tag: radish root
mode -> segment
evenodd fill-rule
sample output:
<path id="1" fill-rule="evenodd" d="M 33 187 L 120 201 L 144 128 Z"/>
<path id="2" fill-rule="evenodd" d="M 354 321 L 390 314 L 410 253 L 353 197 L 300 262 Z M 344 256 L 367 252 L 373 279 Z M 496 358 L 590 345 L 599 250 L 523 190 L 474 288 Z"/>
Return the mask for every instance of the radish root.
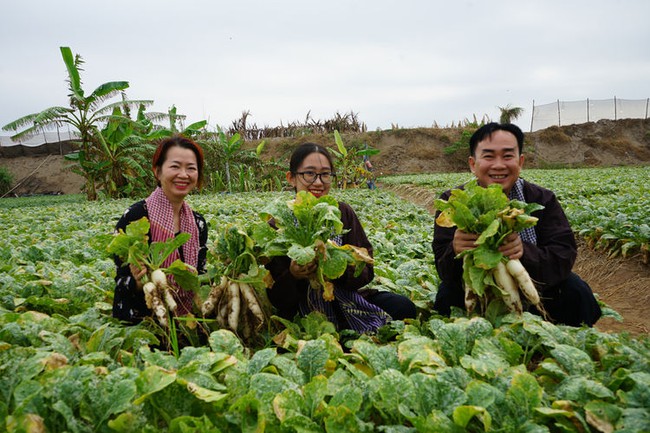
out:
<path id="1" fill-rule="evenodd" d="M 213 285 L 208 296 L 201 306 L 201 311 L 204 318 L 215 317 L 219 327 L 231 330 L 245 339 L 251 338 L 262 326 L 266 321 L 267 316 L 264 311 L 263 305 L 254 287 L 241 280 L 233 280 L 223 275 L 218 284 Z"/>
<path id="2" fill-rule="evenodd" d="M 175 290 L 168 282 L 166 274 L 160 269 L 156 269 L 148 274 L 148 280 L 143 286 L 143 290 L 147 307 L 152 311 L 159 324 L 164 327 L 168 327 L 168 314 L 173 315 L 177 308 L 177 303 L 173 295 Z"/>

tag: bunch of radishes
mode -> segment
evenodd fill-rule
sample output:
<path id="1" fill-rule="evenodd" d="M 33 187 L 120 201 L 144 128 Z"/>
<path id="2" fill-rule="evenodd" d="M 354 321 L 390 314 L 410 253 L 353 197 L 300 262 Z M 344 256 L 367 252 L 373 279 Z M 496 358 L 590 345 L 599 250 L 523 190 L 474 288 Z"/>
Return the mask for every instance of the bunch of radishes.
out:
<path id="1" fill-rule="evenodd" d="M 229 329 L 247 339 L 251 337 L 255 331 L 259 330 L 265 322 L 267 317 L 262 308 L 261 302 L 255 289 L 249 284 L 242 280 L 234 280 L 222 275 L 219 283 L 212 286 L 211 291 L 201 307 L 201 311 L 204 317 L 215 317 L 220 327 Z M 245 279 L 245 274 L 240 276 Z"/>
<path id="2" fill-rule="evenodd" d="M 148 280 L 143 286 L 143 290 L 147 307 L 152 310 L 160 325 L 165 327 L 169 326 L 167 318 L 169 314 L 173 315 L 177 308 L 177 304 L 172 293 L 174 290 L 169 284 L 166 276 L 163 270 L 159 268 L 148 273 Z"/>
<path id="3" fill-rule="evenodd" d="M 478 308 L 482 312 L 486 312 L 488 304 L 494 301 L 503 303 L 508 310 L 521 314 L 524 309 L 521 294 L 532 305 L 545 315 L 538 291 L 528 273 L 519 260 L 506 257 L 498 250 L 508 235 L 534 226 L 537 222 L 537 218 L 529 215 L 533 212 L 543 209 L 542 205 L 535 203 L 526 203 L 515 200 L 509 200 L 498 183 L 484 188 L 480 186 L 473 180 L 465 185 L 464 189 L 453 189 L 448 200 L 439 199 L 435 201 L 436 208 L 441 211 L 436 220 L 437 225 L 444 227 L 455 227 L 466 232 L 479 235 L 475 248 L 461 252 L 458 257 L 463 259 L 463 280 L 465 292 L 465 305 L 469 314 Z"/>
<path id="4" fill-rule="evenodd" d="M 173 294 L 177 289 L 168 281 L 168 274 L 174 276 L 174 280 L 177 285 L 187 290 L 197 291 L 199 286 L 198 278 L 196 269 L 178 259 L 165 268 L 161 267 L 169 256 L 191 238 L 189 233 L 181 233 L 175 237 L 164 242 L 148 242 L 148 234 L 150 226 L 148 218 L 144 217 L 127 225 L 126 230 L 116 233 L 107 247 L 107 251 L 118 256 L 123 262 L 124 266 L 133 265 L 137 268 L 147 270 L 142 278 L 144 282 L 143 289 L 146 304 L 160 325 L 164 327 L 169 326 L 169 318 L 173 316 L 178 307 Z"/>
<path id="5" fill-rule="evenodd" d="M 262 247 L 253 239 L 254 233 L 260 238 L 274 235 L 272 228 L 266 224 L 249 226 L 249 232 L 234 225 L 228 225 L 221 231 L 209 253 L 209 260 L 213 266 L 211 270 L 218 277 L 211 284 L 209 293 L 201 305 L 201 312 L 204 318 L 215 318 L 219 327 L 229 329 L 245 339 L 251 338 L 265 323 L 269 315 L 270 305 L 263 295 L 264 290 L 272 285 L 272 279 L 269 272 L 259 262 L 264 259 Z"/>

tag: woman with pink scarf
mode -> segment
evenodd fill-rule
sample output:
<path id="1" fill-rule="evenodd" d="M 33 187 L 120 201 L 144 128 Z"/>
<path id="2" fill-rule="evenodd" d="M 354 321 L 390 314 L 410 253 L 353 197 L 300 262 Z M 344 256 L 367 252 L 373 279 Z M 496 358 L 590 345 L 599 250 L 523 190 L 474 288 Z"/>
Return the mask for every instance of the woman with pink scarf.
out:
<path id="1" fill-rule="evenodd" d="M 195 188 L 201 186 L 203 179 L 204 158 L 202 149 L 195 142 L 181 135 L 175 135 L 160 142 L 154 154 L 152 167 L 158 186 L 148 198 L 135 203 L 127 209 L 116 225 L 116 230 L 125 230 L 127 224 L 147 216 L 150 223 L 149 242 L 162 242 L 183 232 L 191 235 L 189 240 L 165 260 L 163 268 L 179 258 L 185 263 L 195 267 L 199 273 L 205 273 L 208 230 L 203 216 L 192 210 L 185 201 L 185 197 Z M 117 269 L 115 293 L 113 303 L 113 316 L 124 321 L 135 323 L 152 314 L 145 304 L 142 278 L 146 271 L 134 265 L 124 266 L 121 260 L 116 257 L 115 261 Z M 186 315 L 192 311 L 193 293 L 179 288 L 174 294 L 177 305 L 177 315 Z"/>

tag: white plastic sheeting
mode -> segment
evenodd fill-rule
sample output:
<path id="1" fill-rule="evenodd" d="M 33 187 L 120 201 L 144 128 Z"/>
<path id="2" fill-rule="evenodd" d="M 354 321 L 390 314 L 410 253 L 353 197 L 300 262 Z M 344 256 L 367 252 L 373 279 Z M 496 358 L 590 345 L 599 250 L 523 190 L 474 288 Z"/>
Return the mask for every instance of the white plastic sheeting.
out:
<path id="1" fill-rule="evenodd" d="M 78 135 L 74 132 L 60 130 L 58 131 L 41 133 L 27 139 L 22 139 L 14 142 L 9 136 L 0 136 L 0 146 L 5 147 L 20 145 L 31 147 L 35 147 L 49 143 L 57 143 L 62 141 L 71 140 L 78 138 Z"/>

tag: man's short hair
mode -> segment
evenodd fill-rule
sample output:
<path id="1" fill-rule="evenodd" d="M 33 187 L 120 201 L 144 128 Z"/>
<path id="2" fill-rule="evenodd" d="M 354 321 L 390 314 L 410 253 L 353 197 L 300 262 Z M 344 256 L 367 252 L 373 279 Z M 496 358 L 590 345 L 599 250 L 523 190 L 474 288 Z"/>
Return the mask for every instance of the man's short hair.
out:
<path id="1" fill-rule="evenodd" d="M 519 154 L 523 155 L 524 134 L 518 126 L 510 123 L 502 123 L 492 122 L 484 125 L 474 132 L 469 141 L 470 149 L 470 156 L 475 156 L 475 151 L 478 144 L 480 142 L 491 136 L 493 132 L 500 130 L 506 131 L 512 133 L 516 138 L 518 146 Z"/>

